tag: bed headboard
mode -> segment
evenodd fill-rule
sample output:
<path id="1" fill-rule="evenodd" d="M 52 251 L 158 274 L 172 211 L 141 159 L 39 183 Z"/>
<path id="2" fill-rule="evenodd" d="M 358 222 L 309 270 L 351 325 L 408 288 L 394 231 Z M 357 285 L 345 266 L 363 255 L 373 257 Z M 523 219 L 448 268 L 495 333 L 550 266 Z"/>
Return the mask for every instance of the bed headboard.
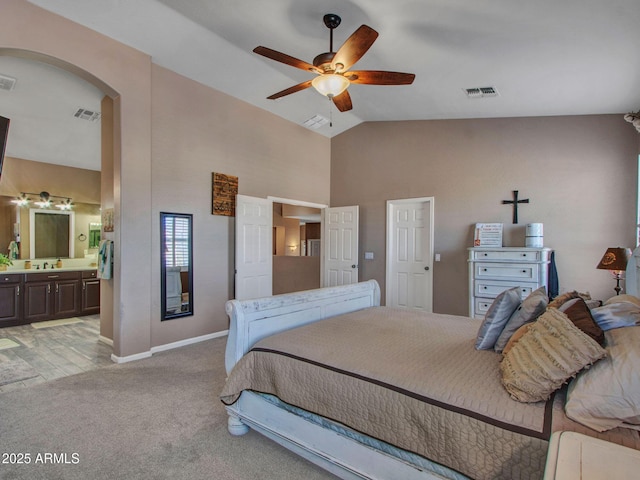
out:
<path id="1" fill-rule="evenodd" d="M 633 252 L 627 264 L 625 275 L 625 293 L 640 297 L 640 247 L 637 247 Z"/>
<path id="2" fill-rule="evenodd" d="M 226 304 L 226 311 L 230 320 L 225 359 L 225 366 L 228 373 L 241 357 L 257 342 L 261 339 L 279 332 L 337 315 L 380 305 L 380 288 L 375 279 L 363 282 L 335 287 L 323 288 L 248 300 L 229 300 Z"/>

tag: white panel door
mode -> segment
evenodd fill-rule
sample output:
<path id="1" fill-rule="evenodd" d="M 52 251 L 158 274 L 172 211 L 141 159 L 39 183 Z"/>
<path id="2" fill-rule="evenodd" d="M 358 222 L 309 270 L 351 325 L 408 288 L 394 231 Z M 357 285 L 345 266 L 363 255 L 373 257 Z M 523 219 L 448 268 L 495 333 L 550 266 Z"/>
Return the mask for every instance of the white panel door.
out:
<path id="1" fill-rule="evenodd" d="M 358 282 L 358 238 L 359 206 L 354 206 L 326 208 L 322 210 L 322 257 L 323 261 L 322 276 L 322 287 L 345 285 Z"/>
<path id="2" fill-rule="evenodd" d="M 432 269 L 433 249 L 433 198 L 398 200 L 387 202 L 387 267 L 386 290 L 386 306 L 402 307 L 431 312 L 433 308 L 432 303 L 433 273 Z"/>
<path id="3" fill-rule="evenodd" d="M 264 297 L 272 295 L 272 238 L 273 208 L 271 200 L 251 197 L 237 194 L 236 205 L 236 236 L 235 267 L 235 298 L 241 300 Z"/>

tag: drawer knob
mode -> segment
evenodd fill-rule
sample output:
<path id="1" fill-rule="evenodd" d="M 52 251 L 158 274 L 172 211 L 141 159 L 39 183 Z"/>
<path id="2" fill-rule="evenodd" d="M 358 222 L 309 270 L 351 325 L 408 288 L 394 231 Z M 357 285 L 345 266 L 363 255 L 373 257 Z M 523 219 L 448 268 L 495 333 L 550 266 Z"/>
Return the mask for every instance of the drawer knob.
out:
<path id="1" fill-rule="evenodd" d="M 523 269 L 522 272 L 522 273 L 526 273 L 527 271 Z"/>
<path id="2" fill-rule="evenodd" d="M 485 268 L 483 268 L 483 271 L 485 272 L 488 270 Z"/>

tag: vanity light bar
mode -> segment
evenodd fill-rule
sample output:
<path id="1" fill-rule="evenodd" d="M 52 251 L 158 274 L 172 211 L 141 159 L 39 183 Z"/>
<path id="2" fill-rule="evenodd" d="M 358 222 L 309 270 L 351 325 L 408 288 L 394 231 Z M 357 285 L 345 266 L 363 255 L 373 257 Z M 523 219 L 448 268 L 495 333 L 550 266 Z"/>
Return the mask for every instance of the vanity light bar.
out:
<path id="1" fill-rule="evenodd" d="M 29 204 L 32 200 L 28 195 L 38 196 L 39 200 L 33 203 L 41 208 L 50 208 L 52 204 L 51 201 L 51 197 L 63 199 L 59 204 L 55 205 L 62 210 L 72 210 L 73 204 L 71 198 L 67 197 L 52 195 L 45 191 L 39 193 L 23 192 L 17 197 L 10 201 L 22 207 L 30 205 Z"/>

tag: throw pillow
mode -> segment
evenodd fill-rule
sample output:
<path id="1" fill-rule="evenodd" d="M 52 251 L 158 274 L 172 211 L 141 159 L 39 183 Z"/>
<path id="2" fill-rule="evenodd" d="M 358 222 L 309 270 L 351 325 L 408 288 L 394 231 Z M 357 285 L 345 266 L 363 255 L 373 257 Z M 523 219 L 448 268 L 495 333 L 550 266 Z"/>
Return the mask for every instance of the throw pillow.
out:
<path id="1" fill-rule="evenodd" d="M 530 324 L 525 324 L 518 329 L 511 337 L 502 351 L 503 355 L 506 355 L 516 342 L 528 331 Z"/>
<path id="2" fill-rule="evenodd" d="M 579 374 L 569 385 L 565 410 L 569 418 L 600 432 L 629 424 L 640 425 L 640 373 L 640 326 L 609 330 L 605 332 L 607 357 L 589 369 Z"/>
<path id="3" fill-rule="evenodd" d="M 612 297 L 605 301 L 603 305 L 609 305 L 615 303 L 625 302 L 630 302 L 640 306 L 640 298 L 630 294 L 621 294 Z"/>
<path id="4" fill-rule="evenodd" d="M 476 340 L 475 348 L 479 350 L 486 349 L 492 349 L 499 336 L 510 317 L 516 309 L 521 304 L 520 287 L 515 287 L 501 292 L 495 299 L 489 308 L 479 329 Z"/>
<path id="5" fill-rule="evenodd" d="M 576 298 L 567 302 L 558 309 L 562 312 L 565 313 L 575 326 L 595 340 L 602 346 L 604 346 L 605 339 L 604 332 L 596 322 L 593 317 L 585 301 L 581 298 Z"/>
<path id="6" fill-rule="evenodd" d="M 591 313 L 594 319 L 601 329 L 605 331 L 617 328 L 625 327 L 629 326 L 640 325 L 640 306 L 628 301 L 621 301 L 623 302 L 614 303 L 591 309 Z"/>
<path id="7" fill-rule="evenodd" d="M 509 319 L 496 342 L 494 348 L 496 352 L 501 353 L 512 335 L 523 325 L 531 322 L 538 318 L 547 308 L 548 300 L 545 287 L 540 287 L 529 295 L 514 312 Z"/>
<path id="8" fill-rule="evenodd" d="M 548 306 L 552 308 L 559 308 L 563 304 L 569 300 L 580 297 L 578 291 L 572 291 L 570 292 L 566 292 L 556 297 L 549 302 Z"/>
<path id="9" fill-rule="evenodd" d="M 575 326 L 565 314 L 554 308 L 549 309 L 534 322 L 530 324 L 528 330 L 503 358 L 500 367 L 503 384 L 513 399 L 523 402 L 534 402 L 547 400 L 551 394 L 581 370 L 606 355 L 606 351 L 595 341 Z"/>

